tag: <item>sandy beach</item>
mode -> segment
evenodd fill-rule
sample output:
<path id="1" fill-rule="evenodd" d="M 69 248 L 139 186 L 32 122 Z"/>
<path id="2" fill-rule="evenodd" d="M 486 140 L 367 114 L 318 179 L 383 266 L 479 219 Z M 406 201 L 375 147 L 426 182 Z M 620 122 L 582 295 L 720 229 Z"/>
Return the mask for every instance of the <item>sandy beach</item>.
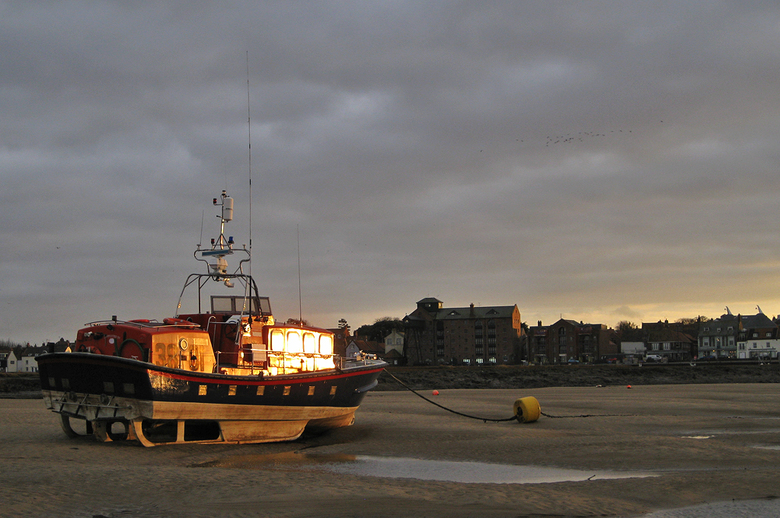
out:
<path id="1" fill-rule="evenodd" d="M 516 398 L 534 395 L 547 415 L 535 423 L 485 422 L 448 413 L 407 392 L 371 392 L 357 414 L 356 425 L 289 443 L 238 446 L 192 445 L 146 448 L 130 443 L 101 444 L 89 438 L 69 439 L 60 431 L 58 416 L 45 410 L 41 400 L 0 399 L 2 442 L 0 481 L 4 490 L 2 516 L 126 517 L 177 516 L 187 517 L 238 516 L 300 517 L 479 516 L 536 517 L 643 516 L 650 512 L 713 502 L 773 498 L 780 494 L 780 386 L 772 384 L 673 385 L 479 390 L 442 390 L 432 400 L 463 413 L 492 418 L 511 417 Z M 526 483 L 453 482 L 441 473 L 427 480 L 414 478 L 418 461 L 444 461 L 451 474 L 468 473 L 480 480 L 485 463 L 502 467 L 538 467 L 579 470 L 571 481 L 541 482 L 530 475 Z"/>

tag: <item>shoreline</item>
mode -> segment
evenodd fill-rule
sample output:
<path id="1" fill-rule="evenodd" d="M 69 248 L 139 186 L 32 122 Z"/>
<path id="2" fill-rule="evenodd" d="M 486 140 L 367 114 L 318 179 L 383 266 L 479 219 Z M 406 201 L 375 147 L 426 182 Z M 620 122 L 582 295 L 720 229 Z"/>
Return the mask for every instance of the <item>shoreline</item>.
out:
<path id="1" fill-rule="evenodd" d="M 395 376 L 408 387 L 417 390 L 452 389 L 502 389 L 523 388 L 617 386 L 637 385 L 710 384 L 748 383 L 780 383 L 780 363 L 699 362 L 697 363 L 626 365 L 585 364 L 577 365 L 551 365 L 449 366 L 390 366 L 380 376 L 375 391 L 406 390 L 388 374 Z M 0 398 L 40 398 L 40 385 L 37 373 L 0 373 Z"/>
<path id="2" fill-rule="evenodd" d="M 423 390 L 469 388 L 501 389 L 520 388 L 622 386 L 629 385 L 712 384 L 747 383 L 780 383 L 780 363 L 755 364 L 748 364 L 711 362 L 698 363 L 626 365 L 584 364 L 572 366 L 568 365 L 488 366 L 479 367 L 449 366 L 427 367 L 388 367 L 379 379 L 379 385 L 373 390 L 405 390 L 388 373 L 392 374 L 412 388 Z"/>

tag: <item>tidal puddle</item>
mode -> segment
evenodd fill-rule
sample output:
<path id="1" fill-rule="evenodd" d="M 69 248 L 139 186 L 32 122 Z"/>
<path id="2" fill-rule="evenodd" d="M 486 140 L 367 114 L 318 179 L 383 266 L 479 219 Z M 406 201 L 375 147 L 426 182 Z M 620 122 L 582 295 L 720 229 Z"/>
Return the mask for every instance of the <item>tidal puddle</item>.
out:
<path id="1" fill-rule="evenodd" d="M 335 473 L 362 476 L 369 476 L 389 478 L 404 478 L 465 483 L 521 484 L 578 481 L 656 476 L 653 474 L 641 472 L 590 471 L 533 466 L 523 466 L 474 462 L 461 462 L 366 456 L 357 456 L 353 462 L 325 464 L 322 468 Z"/>
<path id="2" fill-rule="evenodd" d="M 464 462 L 429 460 L 393 457 L 310 454 L 288 452 L 274 455 L 243 456 L 239 458 L 227 459 L 201 464 L 196 467 L 221 467 L 228 468 L 324 471 L 337 474 L 386 478 L 398 478 L 466 483 L 527 484 L 631 478 L 655 477 L 656 473 L 632 471 L 581 470 L 532 466 L 524 466 L 475 462 Z"/>

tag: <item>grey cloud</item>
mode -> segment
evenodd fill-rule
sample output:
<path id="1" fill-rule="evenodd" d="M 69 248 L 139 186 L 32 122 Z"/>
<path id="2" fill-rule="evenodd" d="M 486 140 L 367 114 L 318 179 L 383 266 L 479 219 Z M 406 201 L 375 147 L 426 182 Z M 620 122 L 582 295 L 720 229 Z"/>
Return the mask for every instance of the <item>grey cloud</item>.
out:
<path id="1" fill-rule="evenodd" d="M 236 199 L 237 217 L 230 230 L 240 243 L 248 241 L 248 191 L 247 78 L 250 82 L 255 270 L 281 318 L 297 315 L 296 227 L 300 230 L 306 318 L 326 327 L 345 316 L 354 327 L 382 316 L 403 316 L 420 297 L 435 296 L 452 305 L 517 303 L 526 321 L 564 316 L 613 324 L 620 319 L 649 320 L 715 313 L 726 304 L 773 311 L 778 250 L 770 230 L 777 215 L 778 51 L 776 43 L 780 8 L 770 2 L 616 4 L 612 2 L 282 3 L 106 3 L 5 3 L 0 9 L 0 95 L 4 115 L 0 123 L 0 173 L 5 222 L 0 237 L 6 245 L 0 266 L 13 274 L 0 290 L 3 315 L 0 336 L 26 341 L 70 337 L 84 321 L 116 315 L 154 317 L 171 314 L 203 222 L 206 239 L 215 232 L 210 199 L 225 187 Z"/>

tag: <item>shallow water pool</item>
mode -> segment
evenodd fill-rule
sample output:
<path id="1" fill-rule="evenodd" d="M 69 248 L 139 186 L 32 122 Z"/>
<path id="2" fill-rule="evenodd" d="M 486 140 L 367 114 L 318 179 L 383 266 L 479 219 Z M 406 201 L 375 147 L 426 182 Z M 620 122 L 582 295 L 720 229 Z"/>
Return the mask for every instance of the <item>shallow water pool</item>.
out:
<path id="1" fill-rule="evenodd" d="M 658 476 L 658 473 L 633 471 L 584 470 L 549 467 L 471 462 L 428 460 L 411 458 L 358 455 L 298 453 L 288 452 L 280 454 L 245 456 L 208 463 L 211 467 L 321 471 L 362 477 L 399 478 L 466 483 L 527 484 L 649 477 Z"/>

